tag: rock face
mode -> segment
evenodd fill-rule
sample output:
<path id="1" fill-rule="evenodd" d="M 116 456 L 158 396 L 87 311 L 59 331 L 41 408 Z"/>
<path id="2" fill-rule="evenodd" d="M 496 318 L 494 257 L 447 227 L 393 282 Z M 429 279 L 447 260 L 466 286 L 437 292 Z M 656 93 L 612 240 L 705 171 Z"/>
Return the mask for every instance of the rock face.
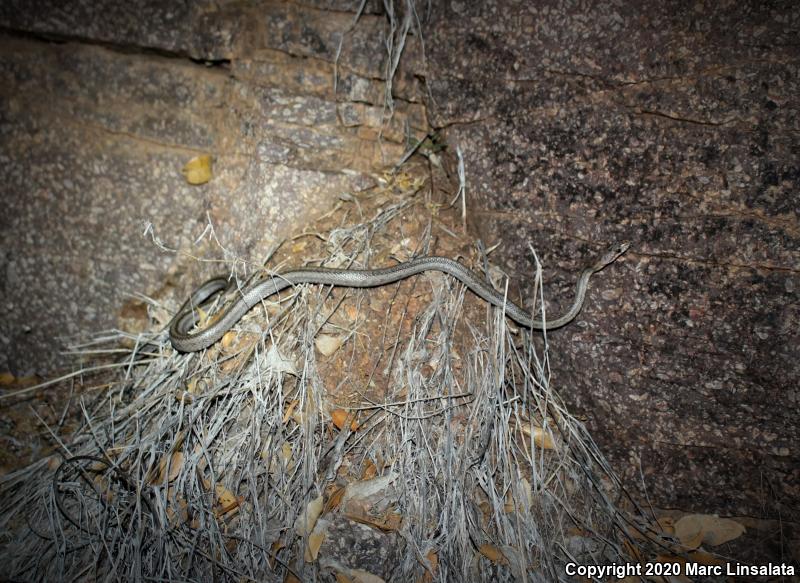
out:
<path id="1" fill-rule="evenodd" d="M 550 335 L 555 385 L 588 420 L 591 430 L 619 470 L 646 489 L 653 504 L 724 513 L 797 518 L 800 475 L 797 414 L 800 380 L 800 280 L 799 51 L 800 8 L 795 4 L 615 3 L 588 9 L 557 2 L 496 1 L 436 3 L 425 41 L 431 125 L 446 129 L 447 142 L 462 149 L 466 163 L 469 217 L 487 245 L 504 243 L 493 255 L 521 285 L 523 298 L 530 297 L 531 254 L 527 243 L 532 242 L 544 264 L 549 315 L 554 316 L 570 302 L 575 274 L 610 242 L 630 239 L 634 244 L 624 259 L 597 275 L 578 323 Z"/>
<path id="2" fill-rule="evenodd" d="M 177 300 L 206 275 L 220 270 L 217 260 L 236 258 L 259 266 L 267 249 L 277 240 L 329 209 L 341 194 L 356 192 L 374 183 L 373 172 L 401 160 L 406 137 L 426 128 L 424 108 L 402 96 L 415 93 L 413 83 L 395 83 L 394 120 L 385 130 L 383 18 L 366 9 L 357 28 L 349 31 L 355 16 L 330 1 L 301 7 L 290 4 L 247 5 L 226 2 L 4 2 L 0 11 L 0 115 L 0 158 L 4 172 L 0 226 L 0 279 L 4 300 L 0 305 L 0 369 L 23 375 L 59 366 L 58 350 L 75 334 L 115 327 L 120 307 L 134 291 Z M 199 154 L 210 154 L 214 161 L 214 180 L 202 186 L 188 186 L 180 172 L 185 163 Z M 176 291 L 167 274 L 184 273 Z M 205 246 L 194 243 L 206 231 Z M 215 261 L 198 264 L 193 256 Z M 205 228 L 214 225 L 214 237 Z"/>
<path id="3" fill-rule="evenodd" d="M 356 28 L 350 1 L 322 0 L 294 3 L 9 0 L 0 4 L 0 148 L 2 213 L 0 217 L 0 369 L 23 373 L 50 369 L 64 337 L 113 326 L 127 293 L 146 290 L 178 299 L 215 264 L 201 266 L 177 250 L 210 259 L 239 257 L 257 264 L 271 243 L 328 209 L 340 194 L 369 187 L 375 171 L 402 158 L 406 133 L 419 135 L 428 121 L 465 155 L 469 222 L 488 246 L 502 241 L 491 257 L 507 269 L 523 298 L 530 297 L 531 243 L 544 263 L 550 316 L 569 305 L 576 274 L 611 242 L 630 239 L 634 245 L 624 258 L 596 276 L 579 322 L 549 336 L 555 385 L 586 418 L 593 433 L 631 485 L 641 484 L 655 505 L 795 519 L 800 491 L 798 440 L 800 279 L 799 50 L 800 9 L 793 3 L 644 3 L 625 0 L 591 8 L 565 2 L 447 1 L 425 4 L 425 59 L 410 41 L 407 61 L 393 85 L 395 117 L 385 129 L 386 22 L 378 2 L 368 2 Z M 197 154 L 213 155 L 215 179 L 203 186 L 188 186 L 179 170 Z M 220 244 L 194 245 L 210 222 Z M 183 272 L 179 289 L 170 289 L 164 274 Z"/>

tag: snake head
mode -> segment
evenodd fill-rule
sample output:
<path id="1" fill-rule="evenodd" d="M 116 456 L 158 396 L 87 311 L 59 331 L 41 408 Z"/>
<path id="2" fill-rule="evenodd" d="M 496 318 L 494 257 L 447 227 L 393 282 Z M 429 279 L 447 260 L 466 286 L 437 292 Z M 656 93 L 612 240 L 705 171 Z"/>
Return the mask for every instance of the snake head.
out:
<path id="1" fill-rule="evenodd" d="M 609 264 L 615 261 L 616 259 L 627 251 L 631 245 L 631 241 L 623 241 L 612 246 L 607 251 L 594 266 L 594 271 L 599 271 Z"/>

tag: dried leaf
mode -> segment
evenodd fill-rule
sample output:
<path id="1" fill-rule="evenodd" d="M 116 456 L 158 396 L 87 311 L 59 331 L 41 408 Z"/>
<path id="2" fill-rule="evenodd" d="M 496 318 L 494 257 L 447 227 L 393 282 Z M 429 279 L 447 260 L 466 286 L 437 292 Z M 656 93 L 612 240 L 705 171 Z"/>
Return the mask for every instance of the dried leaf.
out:
<path id="1" fill-rule="evenodd" d="M 180 473 L 183 467 L 184 459 L 184 454 L 179 451 L 172 454 L 168 470 L 167 481 L 170 482 L 176 479 Z"/>
<path id="2" fill-rule="evenodd" d="M 532 424 L 524 423 L 520 428 L 524 435 L 529 436 L 533 436 L 534 445 L 542 449 L 551 450 L 555 449 L 555 443 L 550 433 L 545 431 L 542 427 L 536 426 Z"/>
<path id="3" fill-rule="evenodd" d="M 308 536 L 313 530 L 318 518 L 321 514 L 323 509 L 323 496 L 321 495 L 309 502 L 306 508 L 300 516 L 296 520 L 294 528 L 298 536 Z"/>
<path id="4" fill-rule="evenodd" d="M 681 517 L 675 524 L 675 535 L 687 549 L 696 549 L 704 542 L 712 546 L 716 546 L 735 539 L 742 535 L 745 531 L 745 527 L 736 521 L 712 515 L 693 514 Z"/>
<path id="5" fill-rule="evenodd" d="M 362 473 L 361 479 L 366 480 L 371 479 L 377 476 L 378 472 L 378 468 L 376 466 L 370 459 L 366 460 L 364 469 Z"/>
<path id="6" fill-rule="evenodd" d="M 292 360 L 286 357 L 280 352 L 276 346 L 271 345 L 266 354 L 265 363 L 265 367 L 269 370 L 275 373 L 284 373 L 297 376 L 296 366 Z"/>
<path id="7" fill-rule="evenodd" d="M 660 527 L 662 533 L 669 536 L 673 536 L 675 532 L 675 522 L 673 518 L 669 516 L 664 516 L 657 519 L 657 523 L 652 526 L 656 527 Z"/>
<path id="8" fill-rule="evenodd" d="M 342 345 L 344 343 L 345 337 L 341 336 L 336 336 L 325 334 L 319 334 L 315 340 L 315 346 L 320 353 L 325 356 L 329 356 L 336 352 Z"/>
<path id="9" fill-rule="evenodd" d="M 351 569 L 349 574 L 353 579 L 354 583 L 385 583 L 385 580 L 380 577 L 368 572 L 361 569 Z"/>
<path id="10" fill-rule="evenodd" d="M 350 416 L 350 412 L 343 409 L 336 409 L 331 412 L 331 419 L 333 423 L 337 428 L 341 430 L 345 425 L 349 416 Z M 355 414 L 350 424 L 350 431 L 357 431 L 358 425 L 355 420 Z"/>
<path id="11" fill-rule="evenodd" d="M 293 415 L 295 409 L 300 402 L 299 400 L 293 400 L 289 402 L 289 403 L 282 419 L 282 423 L 285 425 L 288 421 Z"/>
<path id="12" fill-rule="evenodd" d="M 171 503 L 166 506 L 166 513 L 169 521 L 172 526 L 177 526 L 186 523 L 188 520 L 188 505 L 185 499 L 180 496 L 177 500 L 177 508 Z"/>
<path id="13" fill-rule="evenodd" d="M 292 447 L 289 442 L 284 442 L 281 447 L 281 451 L 280 456 L 282 460 L 287 471 L 291 470 L 293 466 Z"/>
<path id="14" fill-rule="evenodd" d="M 193 395 L 186 391 L 178 390 L 175 394 L 175 400 L 180 403 L 189 404 L 193 403 L 194 399 Z"/>
<path id="15" fill-rule="evenodd" d="M 220 344 L 224 352 L 230 352 L 230 348 L 234 343 L 237 337 L 237 331 L 230 330 L 225 333 L 220 341 Z"/>
<path id="16" fill-rule="evenodd" d="M 231 554 L 235 553 L 235 552 L 238 547 L 239 541 L 233 538 L 229 538 L 225 543 L 225 548 L 228 553 Z"/>
<path id="17" fill-rule="evenodd" d="M 210 155 L 201 155 L 191 159 L 183 168 L 182 171 L 188 183 L 194 185 L 206 184 L 212 177 L 212 159 Z"/>
<path id="18" fill-rule="evenodd" d="M 353 305 L 349 304 L 344 307 L 345 313 L 349 321 L 353 322 L 357 320 L 359 312 L 358 308 Z"/>
<path id="19" fill-rule="evenodd" d="M 390 512 L 386 514 L 380 526 L 381 530 L 385 532 L 399 532 L 402 525 L 403 517 L 399 512 Z"/>
<path id="20" fill-rule="evenodd" d="M 199 306 L 195 308 L 198 314 L 198 325 L 201 327 L 205 327 L 209 318 L 208 313 Z"/>
<path id="21" fill-rule="evenodd" d="M 425 558 L 428 564 L 424 565 L 426 569 L 421 578 L 421 583 L 433 583 L 434 579 L 437 575 L 439 562 L 438 555 L 435 551 L 431 550 L 426 553 Z"/>
<path id="22" fill-rule="evenodd" d="M 179 475 L 183 465 L 184 458 L 182 452 L 177 451 L 170 455 L 164 455 L 159 462 L 157 474 L 151 471 L 147 480 L 151 485 L 164 484 L 174 480 Z"/>
<path id="23" fill-rule="evenodd" d="M 519 510 L 524 512 L 532 506 L 533 498 L 532 488 L 530 484 L 525 478 L 521 478 L 518 482 L 518 488 L 508 491 L 505 504 L 504 505 L 504 511 L 507 513 L 515 512 Z M 515 496 L 521 496 L 522 498 L 518 506 Z"/>
<path id="24" fill-rule="evenodd" d="M 269 564 L 270 568 L 274 569 L 277 562 L 275 558 L 278 552 L 285 547 L 285 543 L 282 539 L 278 539 L 272 543 L 270 547 L 271 553 L 268 559 Z"/>
<path id="25" fill-rule="evenodd" d="M 243 496 L 236 496 L 222 484 L 216 484 L 215 489 L 215 502 L 214 515 L 218 518 L 234 510 L 238 509 L 241 504 L 244 500 Z M 208 480 L 204 480 L 204 485 L 207 490 L 210 486 L 210 482 Z"/>
<path id="26" fill-rule="evenodd" d="M 61 458 L 57 455 L 52 455 L 47 457 L 47 465 L 49 470 L 54 471 L 61 465 Z"/>
<path id="27" fill-rule="evenodd" d="M 220 342 L 223 354 L 231 354 L 242 351 L 246 351 L 254 345 L 259 340 L 260 336 L 251 332 L 236 332 L 231 330 L 224 334 Z"/>
<path id="28" fill-rule="evenodd" d="M 97 474 L 93 479 L 94 489 L 97 493 L 99 495 L 103 497 L 106 503 L 112 503 L 114 499 L 114 494 L 112 490 L 108 487 L 108 478 L 104 475 Z"/>
<path id="29" fill-rule="evenodd" d="M 327 532 L 325 530 L 321 532 L 316 531 L 311 533 L 308 537 L 307 544 L 304 555 L 304 559 L 306 563 L 314 562 L 317 558 L 321 546 L 325 539 Z"/>
<path id="30" fill-rule="evenodd" d="M 352 502 L 360 505 L 369 504 L 369 500 L 377 495 L 384 496 L 386 490 L 390 485 L 399 475 L 391 472 L 382 476 L 369 480 L 365 480 L 351 483 L 347 485 L 345 493 L 341 502 L 345 506 Z"/>
<path id="31" fill-rule="evenodd" d="M 481 554 L 496 564 L 507 564 L 507 560 L 501 551 L 495 546 L 487 543 L 483 543 L 485 544 L 480 545 L 478 549 Z"/>
<path id="32" fill-rule="evenodd" d="M 330 496 L 327 501 L 325 505 L 325 512 L 329 512 L 338 508 L 341 503 L 343 497 L 346 490 L 344 487 L 337 487 Z"/>
<path id="33" fill-rule="evenodd" d="M 347 512 L 343 515 L 353 521 L 359 523 L 364 524 L 384 532 L 389 532 L 398 531 L 402 525 L 402 515 L 397 512 L 388 512 L 383 516 L 379 518 L 375 518 L 362 513 Z"/>

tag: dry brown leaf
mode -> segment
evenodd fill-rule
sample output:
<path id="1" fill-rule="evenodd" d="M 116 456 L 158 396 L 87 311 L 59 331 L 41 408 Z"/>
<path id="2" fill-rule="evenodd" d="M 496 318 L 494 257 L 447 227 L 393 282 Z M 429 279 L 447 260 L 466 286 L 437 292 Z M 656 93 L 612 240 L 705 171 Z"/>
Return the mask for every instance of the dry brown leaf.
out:
<path id="1" fill-rule="evenodd" d="M 746 530 L 742 524 L 734 520 L 724 518 L 714 517 L 713 523 L 706 530 L 704 538 L 704 542 L 712 546 L 718 546 L 735 539 L 741 536 Z"/>
<path id="2" fill-rule="evenodd" d="M 362 473 L 361 479 L 364 480 L 372 479 L 378 475 L 378 469 L 372 461 L 368 459 L 365 464 L 364 469 Z"/>
<path id="3" fill-rule="evenodd" d="M 293 467 L 292 448 L 291 444 L 288 442 L 284 442 L 281 447 L 280 456 L 283 462 L 285 468 L 290 472 Z"/>
<path id="4" fill-rule="evenodd" d="M 308 536 L 304 557 L 305 562 L 310 563 L 316 561 L 319 551 L 327 533 L 326 531 L 319 532 L 315 531 Z"/>
<path id="5" fill-rule="evenodd" d="M 669 516 L 665 516 L 658 518 L 656 524 L 652 525 L 657 528 L 661 527 L 660 528 L 662 533 L 669 536 L 673 536 L 675 532 L 675 522 L 673 518 Z"/>
<path id="6" fill-rule="evenodd" d="M 386 532 L 398 532 L 402 526 L 403 516 L 398 512 L 388 512 L 384 517 L 381 529 Z"/>
<path id="7" fill-rule="evenodd" d="M 182 171 L 188 184 L 199 185 L 207 183 L 212 177 L 212 159 L 210 155 L 205 154 L 193 158 L 183 167 Z"/>
<path id="8" fill-rule="evenodd" d="M 391 532 L 398 531 L 402 525 L 402 515 L 396 512 L 388 512 L 383 516 L 379 518 L 372 517 L 362 513 L 347 512 L 343 515 L 354 522 L 363 524 L 385 532 Z"/>
<path id="9" fill-rule="evenodd" d="M 337 571 L 335 575 L 336 581 L 338 583 L 353 583 L 353 581 L 350 577 L 343 573 Z"/>
<path id="10" fill-rule="evenodd" d="M 323 501 L 323 496 L 321 495 L 310 501 L 301 515 L 296 520 L 294 528 L 298 536 L 308 536 L 312 532 L 317 521 L 322 512 L 324 506 Z"/>
<path id="11" fill-rule="evenodd" d="M 344 336 L 336 336 L 325 334 L 319 334 L 315 340 L 315 346 L 320 353 L 325 356 L 329 356 L 336 352 L 341 347 L 344 342 L 345 338 Z"/>
<path id="12" fill-rule="evenodd" d="M 215 514 L 218 518 L 238 508 L 244 500 L 243 496 L 238 497 L 223 485 L 218 483 L 215 487 L 216 504 L 214 511 Z"/>
<path id="13" fill-rule="evenodd" d="M 682 545 L 685 549 L 692 550 L 699 548 L 703 541 L 704 533 L 701 531 L 697 531 L 690 536 L 686 535 L 682 538 L 679 539 Z"/>
<path id="14" fill-rule="evenodd" d="M 255 336 L 246 337 L 240 334 L 239 339 L 227 354 L 235 354 L 234 357 L 224 361 L 220 366 L 220 370 L 225 374 L 229 374 L 242 369 L 248 362 L 255 348 L 256 342 Z M 220 350 L 224 353 L 226 352 L 220 346 Z"/>
<path id="15" fill-rule="evenodd" d="M 170 461 L 169 466 L 167 477 L 167 481 L 170 482 L 176 479 L 180 473 L 183 467 L 184 459 L 184 454 L 179 451 L 172 454 Z"/>
<path id="16" fill-rule="evenodd" d="M 0 386 L 8 386 L 16 384 L 16 376 L 9 372 L 0 372 Z"/>
<path id="17" fill-rule="evenodd" d="M 177 390 L 175 393 L 175 400 L 180 403 L 189 404 L 193 403 L 194 399 L 193 395 L 187 391 Z"/>
<path id="18" fill-rule="evenodd" d="M 437 574 L 439 562 L 438 559 L 438 555 L 435 551 L 431 550 L 424 556 L 428 563 L 421 579 L 421 583 L 432 583 Z"/>
<path id="19" fill-rule="evenodd" d="M 391 472 L 384 475 L 368 480 L 363 480 L 352 482 L 347 485 L 345 493 L 342 500 L 342 506 L 348 510 L 372 506 L 378 497 L 382 499 L 386 497 L 387 490 L 397 478 L 399 474 Z"/>
<path id="20" fill-rule="evenodd" d="M 205 327 L 209 318 L 208 312 L 207 312 L 202 308 L 198 306 L 195 309 L 198 315 L 198 326 Z"/>
<path id="21" fill-rule="evenodd" d="M 108 487 L 108 482 L 107 478 L 103 475 L 97 474 L 93 479 L 94 488 L 98 495 L 102 496 L 106 503 L 111 503 L 114 499 L 114 494 L 112 490 Z"/>
<path id="22" fill-rule="evenodd" d="M 353 579 L 353 583 L 385 583 L 385 580 L 380 577 L 361 569 L 355 568 L 350 570 L 349 574 Z"/>
<path id="23" fill-rule="evenodd" d="M 480 545 L 478 549 L 481 554 L 496 564 L 507 564 L 507 560 L 500 549 L 493 545 L 486 543 Z"/>
<path id="24" fill-rule="evenodd" d="M 201 446 L 199 443 L 194 446 L 193 453 L 195 455 L 200 456 L 195 469 L 200 475 L 206 470 L 208 463 L 208 458 L 204 455 L 200 455 L 203 451 L 202 444 Z"/>
<path id="25" fill-rule="evenodd" d="M 716 546 L 737 538 L 745 532 L 745 527 L 736 521 L 712 515 L 692 514 L 681 517 L 675 524 L 675 535 L 687 549 L 696 549 L 704 542 L 712 546 Z"/>
<path id="26" fill-rule="evenodd" d="M 237 338 L 237 331 L 230 330 L 225 333 L 220 341 L 220 344 L 224 352 L 230 352 L 230 349 L 234 344 Z"/>
<path id="27" fill-rule="evenodd" d="M 493 510 L 491 504 L 487 501 L 483 501 L 478 504 L 478 507 L 481 511 L 483 515 L 484 520 L 489 521 L 492 515 Z"/>
<path id="28" fill-rule="evenodd" d="M 234 554 L 238 547 L 239 541 L 233 538 L 229 538 L 224 544 L 225 548 L 229 554 Z"/>
<path id="29" fill-rule="evenodd" d="M 288 421 L 293 415 L 295 409 L 301 401 L 297 400 L 293 400 L 289 402 L 289 403 L 282 419 L 282 423 L 285 425 Z"/>
<path id="30" fill-rule="evenodd" d="M 177 451 L 172 454 L 162 456 L 156 472 L 151 471 L 146 479 L 149 484 L 153 485 L 160 484 L 164 484 L 174 480 L 179 474 L 183 465 L 183 452 Z"/>
<path id="31" fill-rule="evenodd" d="M 185 499 L 181 497 L 176 500 L 177 507 L 176 509 L 172 503 L 168 504 L 166 508 L 166 513 L 169 521 L 172 526 L 177 526 L 186 523 L 188 520 L 188 505 Z"/>
<path id="32" fill-rule="evenodd" d="M 355 305 L 349 304 L 344 307 L 345 313 L 349 321 L 353 322 L 357 320 L 359 312 L 358 308 Z"/>
<path id="33" fill-rule="evenodd" d="M 521 478 L 518 483 L 518 488 L 516 490 L 509 490 L 506 497 L 506 501 L 504 505 L 504 511 L 507 513 L 517 512 L 518 508 L 515 498 L 514 499 L 515 494 L 524 497 L 518 509 L 524 511 L 528 509 L 532 506 L 533 496 L 531 485 L 525 478 Z"/>
<path id="34" fill-rule="evenodd" d="M 345 487 L 337 487 L 330 496 L 325 506 L 325 512 L 329 512 L 339 507 L 339 506 L 346 491 Z"/>
<path id="35" fill-rule="evenodd" d="M 259 339 L 259 335 L 251 332 L 238 332 L 231 330 L 224 334 L 220 342 L 221 349 L 224 354 L 231 354 L 242 351 L 246 351 L 250 348 L 254 346 Z"/>
<path id="36" fill-rule="evenodd" d="M 530 423 L 525 423 L 520 426 L 522 433 L 527 436 L 533 436 L 534 445 L 542 449 L 551 450 L 555 449 L 555 443 L 550 433 L 545 431 L 542 427 L 536 426 Z"/>
<path id="37" fill-rule="evenodd" d="M 271 552 L 270 556 L 268 560 L 270 568 L 274 569 L 277 562 L 275 558 L 280 550 L 284 548 L 286 543 L 281 539 L 277 539 L 279 540 L 274 541 L 270 547 Z"/>
<path id="38" fill-rule="evenodd" d="M 347 410 L 341 409 L 336 409 L 331 412 L 331 419 L 333 423 L 337 428 L 341 430 L 345 425 L 350 414 Z M 353 415 L 353 419 L 350 424 L 350 431 L 357 431 L 358 425 L 355 419 L 355 415 Z"/>

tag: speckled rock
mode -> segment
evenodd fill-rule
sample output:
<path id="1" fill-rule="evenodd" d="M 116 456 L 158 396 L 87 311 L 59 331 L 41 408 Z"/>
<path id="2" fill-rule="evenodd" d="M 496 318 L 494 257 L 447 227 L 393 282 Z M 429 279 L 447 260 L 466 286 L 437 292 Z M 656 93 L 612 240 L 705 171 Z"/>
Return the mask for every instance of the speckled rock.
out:
<path id="1" fill-rule="evenodd" d="M 8 30 L 22 31 L 60 39 L 85 39 L 121 46 L 156 49 L 169 53 L 209 60 L 225 59 L 230 54 L 233 37 L 237 35 L 241 22 L 236 11 L 227 11 L 225 2 L 182 0 L 163 2 L 156 0 L 136 0 L 129 2 L 114 0 L 87 1 L 83 0 L 11 0 L 0 3 L 0 23 Z"/>
<path id="2" fill-rule="evenodd" d="M 576 273 L 611 242 L 629 239 L 634 245 L 625 257 L 596 276 L 578 322 L 549 336 L 555 385 L 587 419 L 593 434 L 633 489 L 645 487 L 651 504 L 727 514 L 764 515 L 796 520 L 800 491 L 799 427 L 795 420 L 800 386 L 800 247 L 799 88 L 797 34 L 800 12 L 796 4 L 616 3 L 599 7 L 496 0 L 478 3 L 456 1 L 436 3 L 426 46 L 430 117 L 465 154 L 471 223 L 487 244 L 504 243 L 492 256 L 514 274 L 525 298 L 531 297 L 531 242 L 544 262 L 549 316 L 555 315 L 571 302 Z"/>
<path id="3" fill-rule="evenodd" d="M 385 533 L 377 529 L 341 516 L 334 516 L 329 519 L 320 519 L 317 529 L 325 533 L 325 538 L 319 550 L 318 559 L 321 568 L 333 574 L 339 573 L 348 575 L 353 571 L 362 571 L 388 581 L 397 567 L 404 544 L 403 540 L 397 533 Z"/>
<path id="4" fill-rule="evenodd" d="M 315 7 L 286 4 L 108 2 L 35 2 L 1 4 L 0 23 L 8 33 L 0 37 L 0 156 L 5 178 L 0 190 L 4 208 L 0 221 L 0 284 L 5 297 L 0 308 L 0 369 L 23 375 L 63 365 L 58 353 L 68 338 L 116 326 L 121 305 L 134 293 L 146 293 L 174 306 L 219 263 L 199 263 L 192 258 L 243 260 L 256 267 L 274 243 L 327 210 L 343 194 L 373 186 L 375 173 L 401 159 L 408 132 L 418 137 L 427 130 L 424 106 L 395 98 L 395 120 L 383 130 L 384 108 L 382 29 L 384 20 L 372 5 L 353 29 L 353 15 L 334 2 Z M 181 167 L 199 153 L 212 155 L 214 176 L 208 184 L 192 187 L 183 180 Z M 338 62 L 334 65 L 341 35 L 348 30 Z M 215 232 L 196 244 L 210 222 Z"/>
<path id="5" fill-rule="evenodd" d="M 0 26 L 6 29 L 60 40 L 80 39 L 136 50 L 146 49 L 208 62 L 235 61 L 262 49 L 273 49 L 292 56 L 317 59 L 330 63 L 337 62 L 345 71 L 354 71 L 367 78 L 384 79 L 387 58 L 386 37 L 390 32 L 382 3 L 367 2 L 357 24 L 353 27 L 355 14 L 360 4 L 338 0 L 316 0 L 312 2 L 239 2 L 235 0 L 181 0 L 166 2 L 155 0 L 138 0 L 127 2 L 116 0 L 8 0 L 0 4 Z M 403 93 L 403 86 L 415 86 L 413 76 L 400 75 L 397 96 L 417 95 L 415 90 Z M 411 36 L 407 41 L 406 53 L 416 53 L 421 49 Z"/>

